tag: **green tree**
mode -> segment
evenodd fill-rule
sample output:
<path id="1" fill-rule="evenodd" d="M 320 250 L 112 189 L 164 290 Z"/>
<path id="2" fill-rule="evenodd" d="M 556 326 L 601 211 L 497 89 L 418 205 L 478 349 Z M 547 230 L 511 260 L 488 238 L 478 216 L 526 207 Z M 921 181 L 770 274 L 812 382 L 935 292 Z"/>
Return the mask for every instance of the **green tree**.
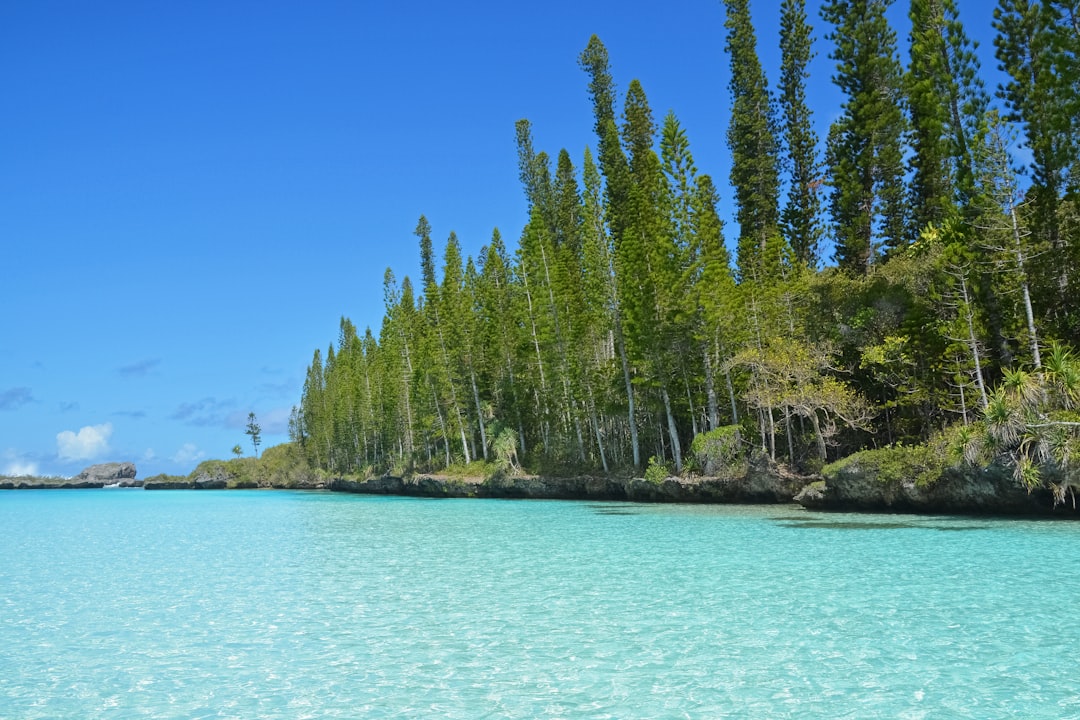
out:
<path id="1" fill-rule="evenodd" d="M 256 416 L 254 412 L 249 412 L 245 434 L 250 437 L 254 450 L 254 456 L 258 458 L 258 449 L 261 442 L 261 428 L 257 421 Z"/>
<path id="2" fill-rule="evenodd" d="M 972 44 L 963 30 L 954 0 L 912 0 L 909 14 L 912 25 L 910 37 L 910 66 L 906 78 L 911 118 L 913 144 L 911 201 L 912 205 L 912 237 L 930 223 L 941 224 L 952 211 L 956 201 L 970 201 L 974 188 L 974 181 L 970 148 L 979 123 L 988 106 L 988 99 L 978 75 L 979 66 Z"/>
<path id="3" fill-rule="evenodd" d="M 241 445 L 237 444 L 232 449 L 232 453 L 238 458 L 242 456 L 243 452 Z"/>
<path id="4" fill-rule="evenodd" d="M 679 282 L 678 251 L 665 209 L 669 196 L 659 157 L 653 149 L 656 137 L 656 129 L 651 110 L 640 82 L 634 79 L 630 84 L 624 104 L 623 142 L 628 151 L 631 184 L 628 206 L 632 217 L 616 247 L 616 273 L 629 355 L 641 372 L 641 381 L 655 386 L 659 393 L 671 452 L 677 471 L 682 467 L 681 442 L 670 390 L 675 366 L 672 355 L 677 314 L 682 299 Z"/>
<path id="5" fill-rule="evenodd" d="M 818 139 L 812 124 L 812 114 L 806 102 L 806 81 L 809 77 L 808 65 L 813 56 L 811 30 L 807 22 L 805 0 L 783 0 L 781 11 L 780 45 L 781 51 L 781 77 L 779 86 L 781 115 L 785 118 L 783 130 L 785 157 L 790 174 L 787 201 L 781 213 L 781 224 L 796 262 L 807 268 L 816 268 L 820 261 L 819 246 L 821 231 L 819 220 L 820 206 L 818 191 L 821 181 L 821 168 L 817 149 Z"/>
<path id="6" fill-rule="evenodd" d="M 617 256 L 628 224 L 633 215 L 630 198 L 631 181 L 628 160 L 622 148 L 615 118 L 614 94 L 615 88 L 609 67 L 608 51 L 598 37 L 593 35 L 579 58 L 579 64 L 589 77 L 589 93 L 592 100 L 595 124 L 594 129 L 599 140 L 598 156 L 600 172 L 604 179 L 605 219 L 608 228 L 612 250 L 611 276 L 614 280 L 614 324 L 616 347 L 618 353 L 627 403 L 627 425 L 630 438 L 633 466 L 641 467 L 640 441 L 637 424 L 636 400 L 627 346 L 623 301 L 626 279 Z"/>
<path id="7" fill-rule="evenodd" d="M 1077 15 L 1075 2 L 1027 0 L 999 0 L 994 16 L 996 56 L 1010 79 L 998 90 L 1009 108 L 1007 119 L 1022 125 L 1032 160 L 1030 165 L 1032 181 L 1028 194 L 1033 203 L 1032 230 L 1048 249 L 1040 263 L 1039 274 L 1051 282 L 1043 290 L 1044 304 L 1055 309 L 1054 318 L 1059 330 L 1072 331 L 1076 323 L 1068 318 L 1075 312 L 1076 304 L 1069 290 L 1072 280 L 1070 269 L 1075 267 L 1077 248 L 1069 246 L 1079 239 L 1062 235 L 1062 200 L 1070 184 L 1080 187 L 1080 174 L 1076 171 L 1078 160 L 1077 121 L 1078 75 L 1076 65 L 1080 42 L 1076 35 Z"/>
<path id="8" fill-rule="evenodd" d="M 731 183 L 735 191 L 736 217 L 739 227 L 737 262 L 741 278 L 764 279 L 766 246 L 775 240 L 779 224 L 778 196 L 779 192 L 779 154 L 775 114 L 764 71 L 757 54 L 755 32 L 749 15 L 749 0 L 725 0 L 727 37 L 725 48 L 729 55 L 730 71 L 731 118 L 726 138 L 731 152 Z"/>
<path id="9" fill-rule="evenodd" d="M 833 79 L 845 95 L 841 116 L 830 128 L 827 157 L 831 189 L 831 209 L 838 265 L 849 272 L 865 274 L 883 247 L 886 251 L 902 245 L 906 236 L 906 222 L 902 139 L 906 129 L 900 64 L 896 48 L 896 35 L 885 16 L 888 0 L 832 0 L 821 8 L 823 18 L 835 27 L 827 37 L 835 44 L 830 57 L 837 62 Z"/>

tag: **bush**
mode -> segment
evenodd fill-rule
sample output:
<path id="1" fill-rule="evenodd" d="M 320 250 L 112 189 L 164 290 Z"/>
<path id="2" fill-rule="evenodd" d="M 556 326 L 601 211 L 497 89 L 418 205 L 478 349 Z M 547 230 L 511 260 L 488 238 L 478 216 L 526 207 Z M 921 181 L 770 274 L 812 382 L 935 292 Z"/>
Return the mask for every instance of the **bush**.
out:
<path id="1" fill-rule="evenodd" d="M 265 449 L 255 465 L 259 483 L 275 487 L 294 487 L 314 484 L 318 479 L 324 479 L 325 474 L 312 468 L 308 463 L 299 447 L 293 443 L 284 443 Z"/>
<path id="2" fill-rule="evenodd" d="M 828 481 L 848 469 L 875 477 L 883 484 L 899 484 L 905 481 L 914 481 L 918 487 L 926 487 L 934 484 L 950 466 L 939 441 L 911 446 L 896 445 L 878 449 L 861 451 L 825 466 L 821 471 Z"/>
<path id="3" fill-rule="evenodd" d="M 699 434 L 692 440 L 691 449 L 694 463 L 703 474 L 712 476 L 737 474 L 746 463 L 741 450 L 741 437 L 739 425 L 730 425 L 720 427 L 708 432 Z"/>
<path id="4" fill-rule="evenodd" d="M 658 485 L 664 481 L 670 474 L 668 466 L 664 463 L 660 462 L 654 455 L 649 460 L 644 476 L 647 481 Z"/>
<path id="5" fill-rule="evenodd" d="M 289 488 L 314 484 L 324 474 L 311 468 L 299 448 L 292 443 L 285 443 L 265 449 L 260 458 L 248 457 L 225 460 L 208 460 L 201 462 L 187 478 L 193 480 L 202 477 L 225 480 L 228 487 L 268 487 Z"/>

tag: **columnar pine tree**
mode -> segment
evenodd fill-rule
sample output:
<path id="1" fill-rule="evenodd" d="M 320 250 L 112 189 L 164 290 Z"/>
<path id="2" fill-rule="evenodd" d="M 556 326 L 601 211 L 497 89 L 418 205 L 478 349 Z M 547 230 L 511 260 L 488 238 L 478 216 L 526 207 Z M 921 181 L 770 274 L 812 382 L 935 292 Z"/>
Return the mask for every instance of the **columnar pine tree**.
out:
<path id="1" fill-rule="evenodd" d="M 911 192 L 913 238 L 930 223 L 939 225 L 952 213 L 956 203 L 969 204 L 974 191 L 971 146 L 988 105 L 988 98 L 978 77 L 978 60 L 959 20 L 954 0 L 913 0 L 911 4 L 910 66 L 906 77 L 911 115 L 913 150 L 911 161 L 913 172 Z"/>
<path id="2" fill-rule="evenodd" d="M 730 180 L 735 192 L 736 217 L 739 227 L 737 262 L 741 278 L 764 281 L 767 246 L 774 241 L 779 229 L 778 196 L 779 192 L 778 149 L 775 115 L 765 76 L 757 54 L 755 33 L 749 14 L 749 0 L 725 0 L 727 33 L 725 46 L 729 56 L 731 74 L 729 84 L 732 106 L 727 138 L 732 157 Z"/>
<path id="3" fill-rule="evenodd" d="M 628 151 L 630 183 L 629 203 L 630 217 L 616 247 L 616 270 L 620 283 L 620 306 L 623 310 L 627 342 L 632 359 L 657 386 L 663 407 L 671 453 L 677 469 L 681 469 L 681 447 L 670 390 L 673 367 L 671 360 L 674 321 L 679 300 L 677 254 L 664 210 L 667 189 L 659 159 L 653 149 L 657 130 L 641 83 L 635 79 L 630 85 L 624 105 L 623 141 Z"/>
<path id="4" fill-rule="evenodd" d="M 1079 185 L 1077 173 L 1078 152 L 1076 104 L 1077 88 L 1076 56 L 1080 43 L 1073 30 L 1076 19 L 1076 3 L 1032 0 L 999 0 L 994 16 L 996 56 L 1010 79 L 999 91 L 1009 109 L 1007 119 L 1021 124 L 1025 129 L 1026 145 L 1031 154 L 1032 187 L 1027 192 L 1033 203 L 1032 228 L 1040 242 L 1049 247 L 1040 264 L 1040 275 L 1051 280 L 1050 285 L 1041 289 L 1042 304 L 1054 309 L 1053 318 L 1059 332 L 1075 331 L 1078 320 L 1069 318 L 1075 313 L 1076 304 L 1069 289 L 1079 248 L 1074 246 L 1080 239 L 1062 233 L 1061 219 L 1062 199 L 1070 184 Z"/>
<path id="5" fill-rule="evenodd" d="M 783 0 L 781 11 L 780 45 L 781 51 L 781 77 L 779 85 L 781 115 L 784 119 L 783 136 L 786 162 L 790 175 L 787 201 L 781 213 L 781 224 L 795 261 L 804 267 L 815 269 L 820 262 L 819 243 L 821 238 L 819 189 L 821 182 L 821 169 L 818 152 L 818 138 L 812 124 L 812 114 L 806 102 L 806 81 L 809 77 L 808 65 L 813 55 L 811 29 L 807 22 L 805 0 Z"/>
<path id="6" fill-rule="evenodd" d="M 579 58 L 579 64 L 589 76 L 589 92 L 593 103 L 594 127 L 599 143 L 599 168 L 604 179 L 605 219 L 609 229 L 612 251 L 612 275 L 615 279 L 615 338 L 627 401 L 628 426 L 631 444 L 633 466 L 641 466 L 640 445 L 635 407 L 636 401 L 625 337 L 621 289 L 628 280 L 619 269 L 615 251 L 621 242 L 632 213 L 630 206 L 630 179 L 628 162 L 621 145 L 615 118 L 615 88 L 609 67 L 608 51 L 598 37 L 593 35 Z"/>
<path id="7" fill-rule="evenodd" d="M 830 56 L 837 63 L 833 80 L 844 93 L 843 115 L 831 126 L 827 158 L 831 191 L 831 209 L 838 266 L 850 272 L 864 274 L 881 251 L 901 246 L 905 241 L 906 224 L 902 138 L 906 129 L 901 81 L 901 68 L 896 49 L 896 35 L 884 15 L 889 0 L 832 0 L 820 10 L 825 20 L 833 24 L 835 30 L 827 36 L 836 46 Z"/>

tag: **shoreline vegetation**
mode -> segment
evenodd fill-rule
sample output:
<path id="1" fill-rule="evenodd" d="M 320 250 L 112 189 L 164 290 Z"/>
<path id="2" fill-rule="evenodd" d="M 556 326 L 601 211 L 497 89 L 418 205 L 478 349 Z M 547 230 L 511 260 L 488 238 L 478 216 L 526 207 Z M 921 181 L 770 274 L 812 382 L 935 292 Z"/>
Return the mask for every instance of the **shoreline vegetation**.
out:
<path id="1" fill-rule="evenodd" d="M 72 489 L 124 487 L 148 490 L 286 489 L 416 497 L 620 501 L 648 503 L 742 504 L 797 504 L 814 511 L 1062 517 L 1080 518 L 1073 501 L 1062 502 L 1051 488 L 1026 488 L 1016 480 L 1013 470 L 999 464 L 977 467 L 946 463 L 942 447 L 894 447 L 860 452 L 826 466 L 816 475 L 799 474 L 759 453 L 709 467 L 715 474 L 686 473 L 678 477 L 654 472 L 648 478 L 631 474 L 535 474 L 484 463 L 454 466 L 441 473 L 419 473 L 407 475 L 332 475 L 310 466 L 298 448 L 288 443 L 268 448 L 261 457 L 204 461 L 188 476 L 162 474 L 136 481 L 131 463 L 94 466 L 73 477 L 0 477 L 0 489 Z M 88 477 L 93 468 L 130 466 L 130 478 Z"/>
<path id="2" fill-rule="evenodd" d="M 770 92 L 746 0 L 724 0 L 731 114 L 727 126 L 731 173 L 724 183 L 696 169 L 688 133 L 673 112 L 655 117 L 639 80 L 617 89 L 606 46 L 594 35 L 577 58 L 591 103 L 595 144 L 579 155 L 537 149 L 528 119 L 516 123 L 517 158 L 528 220 L 514 245 L 496 230 L 471 258 L 453 231 L 439 251 L 425 215 L 417 223 L 419 274 L 383 273 L 385 314 L 375 327 L 359 328 L 343 316 L 333 343 L 315 350 L 289 424 L 290 440 L 311 467 L 353 490 L 454 493 L 454 467 L 480 467 L 485 483 L 465 484 L 463 492 L 570 493 L 571 478 L 616 478 L 598 492 L 630 497 L 707 494 L 705 478 L 747 478 L 747 468 L 767 465 L 807 481 L 798 501 L 815 508 L 1075 514 L 1080 478 L 1080 362 L 1068 345 L 1080 332 L 1080 113 L 1080 39 L 1055 3 L 1001 4 L 994 17 L 996 57 L 1009 80 L 994 94 L 981 82 L 979 64 L 953 2 L 913 4 L 908 66 L 882 4 L 824 3 L 820 13 L 830 38 L 842 104 L 820 109 L 835 119 L 826 138 L 818 138 L 807 102 L 813 39 L 804 1 L 781 5 L 781 76 Z M 727 231 L 718 210 L 721 194 L 730 192 L 737 226 Z M 1024 142 L 1030 167 L 1018 168 L 1015 147 Z"/>
<path id="3" fill-rule="evenodd" d="M 529 120 L 515 124 L 517 161 L 529 218 L 514 248 L 497 230 L 473 258 L 450 231 L 439 264 L 431 224 L 421 215 L 416 225 L 420 275 L 383 274 L 385 314 L 375 330 L 340 317 L 338 338 L 314 354 L 289 422 L 289 442 L 254 458 L 204 462 L 188 477 L 155 476 L 144 488 L 307 487 L 356 492 L 492 497 L 570 497 L 691 502 L 795 501 L 814 509 L 1076 516 L 1080 474 L 1080 360 L 1068 345 L 1080 337 L 1080 41 L 1076 11 L 1056 2 L 1001 4 L 995 12 L 995 53 L 1007 80 L 991 93 L 953 1 L 911 4 L 908 65 L 881 3 L 826 2 L 820 9 L 830 39 L 842 104 L 822 109 L 835 118 L 825 139 L 815 132 L 806 89 L 814 40 L 803 0 L 784 0 L 781 10 L 781 76 L 770 92 L 747 0 L 724 0 L 731 114 L 727 128 L 731 172 L 725 184 L 697 171 L 687 133 L 672 110 L 658 122 L 638 79 L 619 93 L 604 44 L 594 35 L 577 58 L 592 106 L 595 145 L 577 157 L 535 149 Z M 718 209 L 721 192 L 731 192 L 737 226 L 727 233 Z M 259 428 L 252 413 L 248 432 L 258 453 Z M 1021 142 L 1027 167 L 1016 166 Z"/>

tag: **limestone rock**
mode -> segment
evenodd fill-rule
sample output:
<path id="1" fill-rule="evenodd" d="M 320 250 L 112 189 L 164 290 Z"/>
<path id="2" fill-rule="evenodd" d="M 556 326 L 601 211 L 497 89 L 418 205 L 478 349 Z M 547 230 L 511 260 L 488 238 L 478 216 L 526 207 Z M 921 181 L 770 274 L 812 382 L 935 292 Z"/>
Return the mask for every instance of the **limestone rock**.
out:
<path id="1" fill-rule="evenodd" d="M 1009 469 L 996 464 L 983 468 L 948 468 L 932 483 L 920 484 L 909 478 L 897 481 L 884 481 L 869 463 L 851 462 L 838 471 L 829 472 L 824 482 L 811 483 L 794 500 L 809 509 L 819 510 L 928 513 L 937 514 L 1052 515 L 1075 515 L 1077 511 L 1068 504 L 1055 507 L 1049 491 L 1040 488 L 1029 492 L 1014 479 Z"/>
<path id="2" fill-rule="evenodd" d="M 101 487 L 109 485 L 117 485 L 121 487 L 140 487 L 142 482 L 136 480 L 137 469 L 133 462 L 111 462 L 92 465 L 86 468 L 70 480 L 69 487 Z"/>

